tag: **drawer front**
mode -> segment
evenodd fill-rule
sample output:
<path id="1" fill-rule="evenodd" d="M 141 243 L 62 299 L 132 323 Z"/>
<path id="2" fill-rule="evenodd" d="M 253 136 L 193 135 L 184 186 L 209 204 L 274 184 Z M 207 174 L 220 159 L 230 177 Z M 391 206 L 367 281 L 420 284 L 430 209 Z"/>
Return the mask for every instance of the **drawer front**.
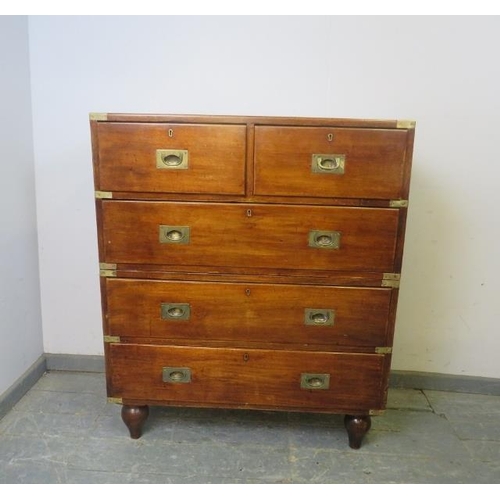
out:
<path id="1" fill-rule="evenodd" d="M 106 262 L 136 264 L 156 264 L 250 268 L 258 268 L 392 272 L 397 233 L 399 212 L 395 209 L 296 206 L 290 205 L 263 205 L 114 201 L 102 201 L 103 237 Z"/>
<path id="2" fill-rule="evenodd" d="M 98 173 L 97 184 L 101 190 L 136 192 L 193 193 L 231 194 L 240 195 L 244 194 L 246 143 L 246 127 L 241 125 L 165 124 L 107 123 L 97 123 L 97 155 Z"/>
<path id="3" fill-rule="evenodd" d="M 151 280 L 109 279 L 107 283 L 107 302 L 108 334 L 114 336 L 184 340 L 212 340 L 364 346 L 380 346 L 385 344 L 391 294 L 390 289 L 257 284 L 155 281 Z"/>
<path id="4" fill-rule="evenodd" d="M 404 164 L 407 141 L 407 130 L 307 127 L 255 126 L 255 194 L 262 195 L 362 198 L 379 199 L 399 199 L 402 195 Z"/>
<path id="5" fill-rule="evenodd" d="M 160 403 L 204 405 L 216 404 L 240 407 L 275 407 L 296 409 L 341 410 L 356 410 L 379 409 L 383 404 L 383 380 L 385 356 L 375 354 L 363 354 L 231 349 L 172 347 L 132 344 L 109 344 L 108 371 L 111 396 L 131 400 L 156 401 Z"/>

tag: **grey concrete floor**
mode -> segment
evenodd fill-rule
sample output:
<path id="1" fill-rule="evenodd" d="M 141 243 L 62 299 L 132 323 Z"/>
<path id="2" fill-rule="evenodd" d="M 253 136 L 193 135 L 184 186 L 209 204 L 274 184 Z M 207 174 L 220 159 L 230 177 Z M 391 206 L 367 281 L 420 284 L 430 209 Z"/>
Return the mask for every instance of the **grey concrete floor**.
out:
<path id="1" fill-rule="evenodd" d="M 384 415 L 373 418 L 373 425 L 359 451 L 348 448 L 342 416 L 271 412 L 195 409 L 152 408 L 141 439 L 131 440 L 120 417 L 120 406 L 106 403 L 104 375 L 93 373 L 51 372 L 46 374 L 0 422 L 0 484 L 34 483 L 149 483 L 172 484 L 203 483 L 223 484 L 320 483 L 324 484 L 387 483 L 467 483 L 500 484 L 500 397 L 458 393 L 397 389 L 390 390 L 388 408 Z"/>

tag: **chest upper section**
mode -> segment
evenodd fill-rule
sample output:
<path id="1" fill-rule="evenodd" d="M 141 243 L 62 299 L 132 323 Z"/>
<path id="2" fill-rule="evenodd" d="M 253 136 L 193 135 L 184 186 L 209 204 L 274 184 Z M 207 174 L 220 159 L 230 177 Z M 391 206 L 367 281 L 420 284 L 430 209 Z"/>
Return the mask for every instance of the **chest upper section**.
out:
<path id="1" fill-rule="evenodd" d="M 413 138 L 413 123 L 392 121 L 282 118 L 119 115 L 98 115 L 92 122 L 92 136 L 96 189 L 106 192 L 126 193 L 157 198 L 164 195 L 215 196 L 234 198 L 266 199 L 270 197 L 295 199 L 326 200 L 385 200 L 407 199 Z"/>

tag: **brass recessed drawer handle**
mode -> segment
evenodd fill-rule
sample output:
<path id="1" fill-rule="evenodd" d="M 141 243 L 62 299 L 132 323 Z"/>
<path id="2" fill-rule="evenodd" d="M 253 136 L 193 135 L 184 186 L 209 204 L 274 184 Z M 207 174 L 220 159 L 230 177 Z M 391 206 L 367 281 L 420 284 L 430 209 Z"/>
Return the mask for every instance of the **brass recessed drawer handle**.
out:
<path id="1" fill-rule="evenodd" d="M 333 174 L 338 175 L 343 175 L 345 172 L 345 155 L 341 154 L 312 154 L 311 169 L 313 173 Z"/>
<path id="2" fill-rule="evenodd" d="M 163 382 L 168 383 L 178 384 L 183 383 L 191 383 L 191 369 L 186 367 L 163 367 L 162 374 L 162 378 Z"/>
<path id="3" fill-rule="evenodd" d="M 190 240 L 190 227 L 186 226 L 175 226 L 159 225 L 159 239 L 160 243 L 175 244 L 189 244 Z"/>
<path id="4" fill-rule="evenodd" d="M 189 161 L 189 157 L 188 150 L 179 150 L 161 149 L 157 149 L 156 152 L 156 167 L 159 169 L 188 169 Z"/>
<path id="5" fill-rule="evenodd" d="M 161 303 L 161 316 L 162 320 L 185 321 L 189 320 L 191 311 L 189 303 Z"/>
<path id="6" fill-rule="evenodd" d="M 304 313 L 304 325 L 323 326 L 334 326 L 335 312 L 333 309 L 317 309 L 305 308 Z"/>
<path id="7" fill-rule="evenodd" d="M 330 384 L 330 374 L 320 373 L 302 373 L 300 380 L 300 387 L 303 389 L 328 389 Z"/>
<path id="8" fill-rule="evenodd" d="M 341 232 L 335 231 L 311 230 L 309 233 L 309 239 L 308 237 L 309 246 L 314 248 L 329 249 L 340 249 L 340 244 Z"/>

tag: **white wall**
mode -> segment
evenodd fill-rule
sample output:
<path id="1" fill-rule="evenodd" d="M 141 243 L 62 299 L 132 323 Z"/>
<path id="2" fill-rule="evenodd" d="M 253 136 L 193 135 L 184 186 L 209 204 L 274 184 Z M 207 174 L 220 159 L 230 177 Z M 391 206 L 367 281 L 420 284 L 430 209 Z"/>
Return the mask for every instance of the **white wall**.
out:
<path id="1" fill-rule="evenodd" d="M 28 33 L 28 17 L 10 17 L 0 16 L 0 67 L 2 71 L 0 80 L 0 184 L 2 188 L 0 196 L 0 395 L 8 388 L 36 361 L 43 351 L 41 322 L 36 220 L 35 188 L 32 133 Z"/>
<path id="2" fill-rule="evenodd" d="M 30 36 L 42 296 L 45 351 L 53 353 L 94 354 L 102 353 L 99 298 L 88 111 L 281 115 L 416 119 L 418 123 L 405 259 L 393 365 L 395 369 L 500 377 L 499 294 L 499 232 L 496 198 L 499 188 L 497 132 L 500 109 L 500 78 L 497 49 L 500 44 L 500 19 L 496 17 L 269 17 L 31 17 Z"/>

